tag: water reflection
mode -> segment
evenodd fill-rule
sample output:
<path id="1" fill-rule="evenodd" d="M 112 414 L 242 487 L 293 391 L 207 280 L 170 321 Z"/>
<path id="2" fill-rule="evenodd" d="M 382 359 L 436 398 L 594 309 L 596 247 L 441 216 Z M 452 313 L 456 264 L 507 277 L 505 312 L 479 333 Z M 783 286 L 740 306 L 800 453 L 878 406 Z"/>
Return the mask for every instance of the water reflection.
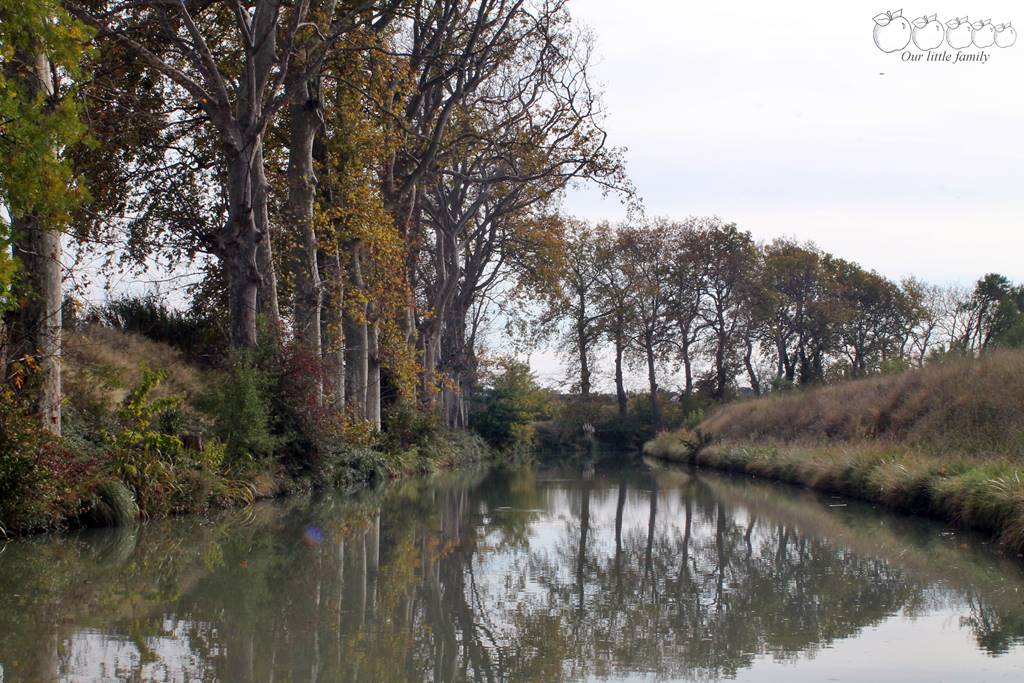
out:
<path id="1" fill-rule="evenodd" d="M 1024 631 L 1024 576 L 1017 561 L 1001 558 L 970 537 L 948 535 L 942 527 L 788 489 L 674 470 L 535 472 L 527 469 L 469 473 L 402 484 L 348 499 L 338 496 L 268 505 L 212 520 L 184 519 L 146 525 L 138 529 L 50 537 L 9 544 L 0 556 L 0 658 L 5 682 L 66 680 L 285 681 L 545 681 L 739 678 L 781 681 L 848 651 L 868 655 L 850 671 L 866 676 L 872 654 L 927 677 L 939 665 L 945 680 L 957 680 L 955 662 L 975 681 L 978 667 L 1001 674 L 1021 672 Z M 893 628 L 904 643 L 873 646 L 870 634 Z M 916 647 L 942 642 L 941 657 L 921 656 Z"/>

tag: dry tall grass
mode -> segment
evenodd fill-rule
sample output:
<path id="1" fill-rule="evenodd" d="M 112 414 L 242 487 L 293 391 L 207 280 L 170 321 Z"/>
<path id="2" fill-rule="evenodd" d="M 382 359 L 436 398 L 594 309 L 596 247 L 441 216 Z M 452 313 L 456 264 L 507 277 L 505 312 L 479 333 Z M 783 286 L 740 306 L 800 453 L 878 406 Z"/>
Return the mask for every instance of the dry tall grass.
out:
<path id="1" fill-rule="evenodd" d="M 644 446 L 648 455 L 778 480 L 882 503 L 900 511 L 931 515 L 994 533 L 1000 542 L 1019 552 L 1024 551 L 1024 351 L 1004 351 L 976 359 L 961 359 L 899 374 L 843 383 L 725 405 L 714 411 L 699 427 L 700 435 L 714 440 L 710 447 L 685 430 L 662 433 Z"/>
<path id="2" fill-rule="evenodd" d="M 853 381 L 725 405 L 712 412 L 699 428 L 717 440 L 742 441 L 818 442 L 884 440 L 913 446 L 931 452 L 1021 457 L 1024 453 L 1024 351 L 1003 351 L 975 359 L 957 359 L 898 374 Z"/>
<path id="3" fill-rule="evenodd" d="M 713 412 L 699 427 L 700 436 L 714 439 L 710 446 L 687 431 L 665 432 L 644 444 L 645 455 L 790 482 L 883 504 L 901 511 L 932 515 L 993 532 L 999 542 L 1024 553 L 1024 351 L 1003 351 L 975 359 L 959 359 L 897 375 L 878 377 L 728 404 Z"/>
<path id="4" fill-rule="evenodd" d="M 155 390 L 154 395 L 180 395 L 190 398 L 198 396 L 203 390 L 201 371 L 186 362 L 179 352 L 171 346 L 150 340 L 138 334 L 126 333 L 99 325 L 91 325 L 70 334 L 65 338 L 63 364 L 64 393 L 72 405 L 87 413 L 99 414 L 115 411 L 127 395 L 142 379 L 144 368 L 167 370 L 167 377 Z"/>

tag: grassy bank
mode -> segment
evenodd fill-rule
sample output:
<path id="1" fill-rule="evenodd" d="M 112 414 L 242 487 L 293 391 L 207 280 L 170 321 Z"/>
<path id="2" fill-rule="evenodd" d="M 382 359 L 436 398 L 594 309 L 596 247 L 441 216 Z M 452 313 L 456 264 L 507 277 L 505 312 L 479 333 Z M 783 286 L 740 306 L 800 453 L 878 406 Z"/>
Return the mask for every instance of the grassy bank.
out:
<path id="1" fill-rule="evenodd" d="M 929 366 L 923 369 L 735 403 L 718 408 L 695 429 L 661 433 L 645 445 L 644 452 L 653 457 L 760 476 L 883 504 L 896 510 L 934 516 L 994 534 L 1000 543 L 1024 552 L 1024 353 L 1003 351 L 977 360 L 963 359 Z"/>
<path id="2" fill-rule="evenodd" d="M 65 386 L 64 429 L 59 439 L 41 430 L 31 406 L 9 391 L 0 395 L 0 537 L 68 527 L 128 524 L 139 518 L 151 518 L 251 504 L 255 500 L 319 488 L 346 488 L 372 481 L 443 470 L 492 457 L 492 448 L 473 432 L 444 430 L 437 418 L 400 404 L 389 409 L 383 433 L 372 429 L 366 422 L 301 401 L 290 391 L 294 374 L 288 364 L 228 364 L 217 368 L 193 360 L 171 345 L 95 323 L 75 329 L 65 340 L 63 370 Z"/>

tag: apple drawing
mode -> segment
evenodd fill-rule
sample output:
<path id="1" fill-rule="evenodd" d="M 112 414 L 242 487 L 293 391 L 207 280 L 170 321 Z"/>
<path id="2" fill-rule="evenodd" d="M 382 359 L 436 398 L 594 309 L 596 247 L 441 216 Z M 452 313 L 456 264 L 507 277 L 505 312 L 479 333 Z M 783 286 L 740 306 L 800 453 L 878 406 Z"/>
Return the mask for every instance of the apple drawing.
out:
<path id="1" fill-rule="evenodd" d="M 938 47 L 943 43 L 944 33 L 941 23 L 937 21 L 937 15 L 933 15 L 929 16 L 923 16 L 918 18 L 913 21 L 912 39 L 915 45 L 921 50 L 927 51 L 932 50 Z"/>
<path id="2" fill-rule="evenodd" d="M 958 50 L 968 47 L 971 43 L 971 26 L 966 16 L 961 18 L 954 18 L 946 22 L 947 28 L 945 34 L 947 44 L 952 48 Z"/>
<path id="3" fill-rule="evenodd" d="M 979 48 L 984 48 L 989 47 L 994 43 L 995 37 L 995 28 L 991 23 L 991 19 L 976 21 L 972 25 L 971 38 L 974 45 Z"/>
<path id="4" fill-rule="evenodd" d="M 887 53 L 904 49 L 909 43 L 911 39 L 911 23 L 902 16 L 902 9 L 894 12 L 884 12 L 874 17 L 875 26 L 873 33 L 874 42 L 879 49 Z"/>
<path id="5" fill-rule="evenodd" d="M 1013 45 L 1017 38 L 1016 30 L 1012 27 L 1010 22 L 1006 22 L 995 26 L 995 36 L 994 41 L 997 46 L 1001 48 L 1009 47 Z"/>

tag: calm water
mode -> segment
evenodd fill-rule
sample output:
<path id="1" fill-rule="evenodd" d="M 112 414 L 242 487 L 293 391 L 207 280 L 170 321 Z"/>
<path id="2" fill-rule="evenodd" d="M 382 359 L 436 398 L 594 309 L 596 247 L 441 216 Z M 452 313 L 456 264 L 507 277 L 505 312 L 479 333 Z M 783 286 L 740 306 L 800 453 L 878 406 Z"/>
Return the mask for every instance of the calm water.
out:
<path id="1" fill-rule="evenodd" d="M 1024 575 L 1020 559 L 1002 558 L 973 536 L 951 534 L 943 526 L 877 512 L 865 506 L 787 488 L 651 466 L 607 471 L 601 468 L 472 472 L 392 486 L 353 497 L 329 496 L 264 505 L 209 520 L 181 519 L 143 525 L 139 529 L 81 533 L 9 543 L 0 555 L 0 661 L 3 683 L 15 681 L 549 681 L 655 681 L 676 680 L 936 682 L 1024 681 Z"/>

